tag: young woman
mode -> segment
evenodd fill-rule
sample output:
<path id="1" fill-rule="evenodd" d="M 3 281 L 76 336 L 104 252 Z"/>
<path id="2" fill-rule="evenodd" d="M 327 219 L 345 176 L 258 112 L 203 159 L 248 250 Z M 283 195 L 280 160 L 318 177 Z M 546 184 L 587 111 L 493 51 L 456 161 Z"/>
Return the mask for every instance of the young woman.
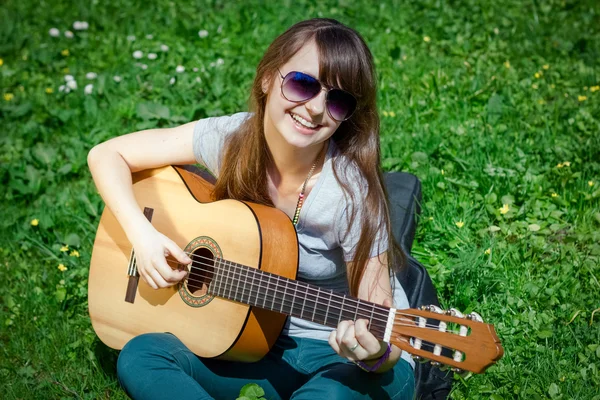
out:
<path id="1" fill-rule="evenodd" d="M 140 211 L 134 199 L 131 172 L 172 164 L 202 163 L 217 176 L 214 199 L 231 198 L 275 206 L 287 214 L 296 226 L 300 250 L 298 279 L 383 305 L 408 308 L 406 297 L 391 268 L 400 264 L 400 255 L 390 233 L 389 213 L 379 163 L 379 121 L 376 106 L 376 80 L 371 53 L 358 33 L 334 20 L 312 19 L 292 26 L 271 44 L 258 66 L 250 99 L 250 112 L 192 122 L 176 128 L 147 130 L 114 138 L 93 148 L 88 157 L 89 166 L 101 195 L 122 226 L 136 251 L 139 272 L 145 282 L 155 289 L 176 285 L 187 273 L 171 269 L 165 259 L 170 256 L 185 264 L 192 262 L 175 243 L 152 227 Z M 268 355 L 258 362 L 249 364 L 199 358 L 171 333 L 145 334 L 132 339 L 123 349 L 118 360 L 118 379 L 130 397 L 141 399 L 183 398 L 188 399 L 235 399 L 243 385 L 254 381 L 265 390 L 267 399 L 297 399 L 412 398 L 414 390 L 413 364 L 408 354 L 375 338 L 369 331 L 366 320 L 342 321 L 335 329 L 290 317 L 282 335 Z"/>

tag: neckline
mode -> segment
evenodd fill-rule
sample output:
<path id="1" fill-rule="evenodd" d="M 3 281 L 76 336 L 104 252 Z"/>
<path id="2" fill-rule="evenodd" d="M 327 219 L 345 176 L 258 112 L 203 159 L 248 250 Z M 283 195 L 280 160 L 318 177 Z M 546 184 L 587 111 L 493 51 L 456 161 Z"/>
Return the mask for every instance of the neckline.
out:
<path id="1" fill-rule="evenodd" d="M 300 210 L 299 219 L 297 225 L 295 225 L 296 231 L 298 233 L 303 230 L 307 216 L 312 204 L 315 197 L 322 186 L 325 179 L 325 175 L 329 173 L 331 166 L 330 162 L 333 157 L 335 146 L 334 142 L 330 139 L 328 144 L 328 148 L 323 162 L 323 166 L 319 175 L 317 181 L 314 186 L 304 200 L 304 204 Z"/>

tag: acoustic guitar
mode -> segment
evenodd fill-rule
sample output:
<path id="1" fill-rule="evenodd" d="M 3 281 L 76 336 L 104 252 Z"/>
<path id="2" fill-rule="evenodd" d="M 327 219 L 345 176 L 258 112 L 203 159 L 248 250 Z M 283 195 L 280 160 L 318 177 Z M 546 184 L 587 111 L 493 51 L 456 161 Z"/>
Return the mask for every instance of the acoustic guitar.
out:
<path id="1" fill-rule="evenodd" d="M 417 358 L 453 368 L 456 372 L 465 371 L 480 373 L 503 356 L 503 349 L 492 325 L 484 323 L 476 313 L 464 316 L 457 310 L 444 311 L 434 306 L 417 309 L 398 310 L 327 290 L 295 280 L 299 256 L 296 232 L 288 216 L 276 208 L 234 200 L 211 201 L 212 184 L 207 173 L 191 166 L 169 166 L 133 174 L 133 188 L 138 205 L 156 229 L 170 238 L 188 253 L 193 261 L 190 265 L 179 264 L 174 260 L 168 261 L 172 268 L 187 269 L 189 275 L 176 286 L 155 290 L 138 277 L 135 251 L 108 206 L 101 216 L 91 259 L 88 296 L 91 321 L 97 335 L 108 346 L 120 350 L 132 337 L 149 332 L 172 332 L 198 356 L 248 362 L 257 361 L 267 353 L 280 334 L 288 315 L 333 327 L 343 320 L 367 319 L 370 332 L 379 339 L 393 344 Z"/>

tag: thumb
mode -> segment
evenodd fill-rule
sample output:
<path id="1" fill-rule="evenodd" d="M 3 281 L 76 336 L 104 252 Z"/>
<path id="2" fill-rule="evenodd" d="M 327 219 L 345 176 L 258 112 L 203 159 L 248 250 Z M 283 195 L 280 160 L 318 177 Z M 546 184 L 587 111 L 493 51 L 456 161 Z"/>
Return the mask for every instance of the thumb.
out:
<path id="1" fill-rule="evenodd" d="M 172 241 L 168 240 L 165 245 L 165 246 L 169 253 L 181 263 L 184 264 L 190 264 L 192 261 L 184 251 L 176 244 Z"/>
<path id="2" fill-rule="evenodd" d="M 394 305 L 393 304 L 391 300 L 386 298 L 383 302 L 383 306 L 387 307 L 391 307 L 390 308 Z"/>

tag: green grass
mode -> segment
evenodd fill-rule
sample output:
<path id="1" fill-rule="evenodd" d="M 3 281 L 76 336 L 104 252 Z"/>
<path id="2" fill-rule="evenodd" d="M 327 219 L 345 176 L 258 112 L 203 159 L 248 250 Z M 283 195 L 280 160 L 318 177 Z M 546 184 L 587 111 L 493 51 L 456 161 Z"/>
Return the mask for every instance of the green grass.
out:
<path id="1" fill-rule="evenodd" d="M 115 378 L 116 353 L 98 342 L 87 317 L 87 274 L 95 229 L 103 206 L 86 167 L 86 153 L 93 145 L 114 136 L 146 128 L 172 126 L 194 119 L 244 110 L 255 66 L 272 39 L 295 21 L 316 16 L 334 17 L 362 32 L 375 57 L 379 78 L 384 169 L 411 171 L 423 181 L 423 209 L 413 254 L 429 269 L 444 306 L 478 312 L 495 326 L 506 351 L 503 359 L 484 374 L 456 380 L 452 398 L 561 398 L 600 399 L 600 310 L 600 264 L 600 7 L 596 1 L 421 1 L 288 1 L 280 3 L 209 1 L 198 3 L 161 1 L 149 7 L 147 2 L 43 2 L 6 0 L 0 10 L 0 113 L 3 131 L 0 137 L 0 299 L 0 384 L 3 398 L 126 398 Z M 79 87 L 67 94 L 58 90 L 68 69 Z M 134 50 L 158 53 L 157 60 L 134 60 Z M 73 21 L 89 21 L 88 31 L 75 31 Z M 62 32 L 58 39 L 47 34 L 53 26 Z M 93 93 L 85 96 L 83 87 L 93 82 Z M 86 72 L 97 72 L 97 79 L 88 82 Z M 72 40 L 61 34 L 67 29 L 75 32 Z M 210 34 L 202 40 L 197 33 L 203 28 Z M 175 73 L 176 65 L 184 65 L 185 73 Z M 169 46 L 168 53 L 160 50 L 161 43 Z M 221 57 L 223 66 L 210 66 Z"/>

